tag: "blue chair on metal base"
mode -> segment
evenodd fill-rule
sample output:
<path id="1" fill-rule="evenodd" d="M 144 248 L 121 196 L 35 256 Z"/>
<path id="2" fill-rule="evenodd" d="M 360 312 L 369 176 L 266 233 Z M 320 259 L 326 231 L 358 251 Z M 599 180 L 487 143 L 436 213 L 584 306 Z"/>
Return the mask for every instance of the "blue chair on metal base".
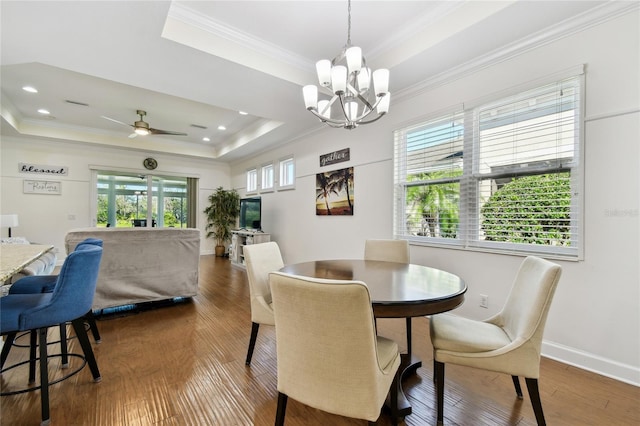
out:
<path id="1" fill-rule="evenodd" d="M 10 287 L 9 294 L 26 294 L 51 293 L 55 286 L 58 276 L 56 275 L 34 275 L 25 277 L 19 280 Z M 62 363 L 63 368 L 68 367 L 67 346 L 66 323 L 62 323 L 59 328 L 60 338 L 60 342 L 50 342 L 49 344 L 61 343 Z M 90 309 L 84 319 L 88 324 L 96 343 L 101 343 L 101 337 L 93 313 Z M 84 245 L 93 245 L 103 247 L 103 240 L 95 238 L 87 238 L 78 244 L 75 249 Z M 7 341 L 2 350 L 1 357 L 3 365 L 12 346 L 24 346 L 16 344 L 14 341 Z M 36 331 L 31 331 L 30 336 L 31 359 L 35 360 L 36 354 Z M 35 383 L 35 361 L 33 361 L 29 373 L 29 383 Z"/>
<path id="2" fill-rule="evenodd" d="M 35 275 L 25 277 L 19 280 L 10 287 L 9 294 L 25 294 L 48 293 L 53 292 L 58 275 Z M 64 323 L 59 326 L 60 341 L 48 342 L 52 344 L 60 343 L 61 347 L 61 361 L 63 369 L 68 366 L 66 323 Z M 35 364 L 37 340 L 37 336 L 35 331 L 31 331 L 29 347 L 31 351 L 30 356 L 31 361 L 29 373 L 29 383 L 35 383 Z M 88 324 L 96 343 L 101 343 L 101 338 L 93 312 L 89 310 L 84 319 Z M 2 366 L 6 359 L 12 346 L 23 346 L 12 341 L 7 341 L 0 354 Z M 77 245 L 75 249 L 85 244 L 103 247 L 103 240 L 95 238 L 86 238 Z"/>
<path id="3" fill-rule="evenodd" d="M 85 362 L 88 363 L 95 382 L 102 380 L 84 325 L 84 316 L 90 310 L 94 297 L 102 252 L 102 248 L 98 246 L 85 245 L 79 247 L 66 258 L 51 293 L 23 294 L 10 294 L 0 299 L 0 334 L 8 336 L 8 342 L 12 341 L 19 332 L 35 330 L 39 339 L 40 386 L 32 389 L 40 389 L 41 395 L 42 426 L 50 423 L 48 357 L 47 328 L 67 322 L 71 322 L 83 351 Z M 2 366 L 7 358 L 2 358 Z"/>

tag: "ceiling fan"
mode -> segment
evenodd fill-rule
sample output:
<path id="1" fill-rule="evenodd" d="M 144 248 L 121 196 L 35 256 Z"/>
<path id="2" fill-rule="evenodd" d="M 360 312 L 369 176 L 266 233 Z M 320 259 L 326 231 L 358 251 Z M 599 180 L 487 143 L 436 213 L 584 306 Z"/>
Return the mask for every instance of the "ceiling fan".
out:
<path id="1" fill-rule="evenodd" d="M 115 119 L 105 116 L 100 116 L 103 118 L 116 123 L 130 127 L 134 128 L 134 132 L 128 138 L 133 138 L 139 135 L 146 135 L 150 134 L 155 135 L 168 135 L 187 136 L 187 134 L 183 132 L 178 132 L 151 128 L 148 123 L 144 121 L 144 116 L 146 115 L 146 111 L 142 110 L 137 110 L 136 112 L 139 116 L 139 120 L 135 121 L 133 125 L 125 123 Z"/>

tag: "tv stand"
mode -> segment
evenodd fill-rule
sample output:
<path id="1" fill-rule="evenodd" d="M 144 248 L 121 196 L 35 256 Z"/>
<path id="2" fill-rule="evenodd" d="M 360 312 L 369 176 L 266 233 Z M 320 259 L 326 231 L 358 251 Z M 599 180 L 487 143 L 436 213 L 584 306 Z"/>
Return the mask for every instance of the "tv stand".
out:
<path id="1" fill-rule="evenodd" d="M 245 266 L 245 261 L 243 249 L 245 245 L 258 244 L 268 242 L 270 241 L 270 235 L 260 230 L 250 230 L 241 229 L 232 231 L 231 247 L 229 251 L 229 255 L 232 265 L 238 266 L 244 268 Z"/>

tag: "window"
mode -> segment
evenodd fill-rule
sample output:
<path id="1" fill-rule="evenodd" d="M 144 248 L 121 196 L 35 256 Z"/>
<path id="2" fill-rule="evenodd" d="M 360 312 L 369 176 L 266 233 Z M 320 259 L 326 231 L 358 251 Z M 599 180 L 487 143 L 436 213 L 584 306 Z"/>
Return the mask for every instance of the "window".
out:
<path id="1" fill-rule="evenodd" d="M 246 192 L 248 193 L 257 192 L 258 186 L 257 178 L 258 178 L 257 170 L 258 169 L 254 168 L 249 170 L 246 173 Z"/>
<path id="2" fill-rule="evenodd" d="M 145 227 L 149 224 L 154 227 L 179 227 L 183 228 L 196 225 L 188 225 L 188 216 L 189 206 L 193 204 L 190 200 L 192 196 L 188 190 L 188 178 L 176 177 L 147 176 L 106 171 L 98 171 L 96 175 L 97 202 L 96 213 L 96 227 L 125 227 L 140 226 Z"/>
<path id="3" fill-rule="evenodd" d="M 272 191 L 274 188 L 274 168 L 273 164 L 267 164 L 261 167 L 261 187 L 262 191 Z"/>
<path id="4" fill-rule="evenodd" d="M 396 236 L 428 244 L 444 244 L 473 249 L 580 257 L 582 204 L 581 195 L 582 169 L 580 160 L 582 111 L 581 90 L 583 78 L 579 75 L 510 96 L 444 114 L 418 125 L 394 132 L 395 153 L 394 157 L 395 189 L 394 223 Z"/>
<path id="5" fill-rule="evenodd" d="M 295 184 L 295 165 L 293 156 L 289 156 L 279 161 L 279 189 L 287 189 L 294 188 Z"/>

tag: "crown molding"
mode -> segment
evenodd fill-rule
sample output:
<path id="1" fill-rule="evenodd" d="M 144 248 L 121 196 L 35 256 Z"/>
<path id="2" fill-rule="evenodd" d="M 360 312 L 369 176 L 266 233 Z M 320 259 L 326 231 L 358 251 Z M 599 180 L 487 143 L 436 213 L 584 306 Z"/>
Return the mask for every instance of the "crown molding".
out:
<path id="1" fill-rule="evenodd" d="M 227 40 L 245 48 L 255 51 L 292 66 L 306 71 L 311 68 L 314 68 L 314 63 L 307 58 L 282 48 L 283 47 L 265 41 L 218 20 L 203 15 L 191 8 L 181 3 L 176 2 L 172 2 L 171 6 L 168 13 L 168 18 L 173 19 L 206 32 L 214 36 Z"/>
<path id="2" fill-rule="evenodd" d="M 474 73 L 480 70 L 494 65 L 556 41 L 583 31 L 587 29 L 640 9 L 640 2 L 630 1 L 611 1 L 602 5 L 543 30 L 495 50 L 430 78 L 413 85 L 393 94 L 396 102 L 405 100 Z"/>

